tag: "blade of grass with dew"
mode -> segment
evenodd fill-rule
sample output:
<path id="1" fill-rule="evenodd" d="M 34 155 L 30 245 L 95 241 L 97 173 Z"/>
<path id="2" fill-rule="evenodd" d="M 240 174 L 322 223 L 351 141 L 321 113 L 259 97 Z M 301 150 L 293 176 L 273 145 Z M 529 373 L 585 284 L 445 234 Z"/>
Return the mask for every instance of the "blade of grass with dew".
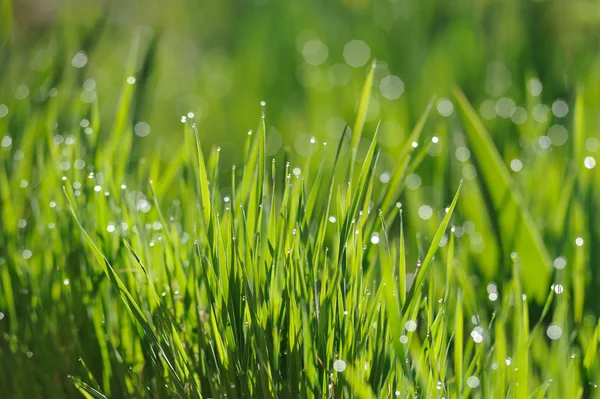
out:
<path id="1" fill-rule="evenodd" d="M 363 202 L 366 195 L 368 186 L 367 182 L 372 179 L 378 157 L 379 156 L 375 156 L 375 150 L 377 146 L 376 142 L 377 136 L 377 131 L 376 131 L 364 161 L 357 183 L 357 189 L 353 194 L 352 198 L 347 203 L 347 210 L 345 214 L 341 235 L 339 250 L 340 255 L 344 252 L 346 246 L 341 246 L 349 239 L 351 232 L 351 226 L 355 218 L 361 202 Z"/>
<path id="2" fill-rule="evenodd" d="M 69 379 L 80 393 L 87 399 L 107 399 L 107 397 L 99 391 L 91 387 L 76 377 L 69 375 L 68 377 Z"/>
<path id="3" fill-rule="evenodd" d="M 414 281 L 407 295 L 406 302 L 403 311 L 406 311 L 410 305 L 416 291 L 420 290 L 422 286 L 430 265 L 451 219 L 452 215 L 460 194 L 462 184 L 462 181 L 457 190 L 452 202 L 447 211 L 445 216 L 437 230 L 427 253 L 420 267 L 416 272 Z"/>
<path id="4" fill-rule="evenodd" d="M 76 215 L 75 210 L 70 199 L 65 189 L 65 196 L 69 205 L 71 213 L 73 217 L 90 246 L 99 262 L 103 265 L 103 269 L 110 281 L 117 290 L 130 313 L 144 332 L 146 338 L 159 352 L 154 354 L 153 358 L 157 366 L 163 361 L 167 364 L 167 369 L 179 391 L 183 391 L 184 385 L 177 371 L 176 365 L 172 356 L 168 355 L 164 348 L 160 343 L 156 335 L 146 319 L 142 311 L 125 285 L 118 276 L 106 257 L 102 253 L 85 230 Z"/>

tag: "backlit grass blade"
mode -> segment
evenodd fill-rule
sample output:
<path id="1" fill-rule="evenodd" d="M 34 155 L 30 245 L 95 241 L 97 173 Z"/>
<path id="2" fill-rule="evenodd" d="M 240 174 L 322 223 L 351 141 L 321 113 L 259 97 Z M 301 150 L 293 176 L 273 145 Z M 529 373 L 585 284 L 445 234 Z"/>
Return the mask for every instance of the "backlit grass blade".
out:
<path id="1" fill-rule="evenodd" d="M 349 365 L 343 372 L 344 378 L 347 382 L 351 390 L 353 396 L 359 399 L 375 399 L 376 397 L 370 388 L 365 382 L 361 381 L 361 380 L 356 370 Z"/>
<path id="2" fill-rule="evenodd" d="M 400 153 L 397 158 L 397 163 L 386 189 L 385 194 L 380 203 L 379 207 L 386 217 L 386 219 L 395 207 L 395 203 L 401 191 L 401 186 L 413 152 L 415 148 L 412 144 L 418 142 L 433 105 L 434 99 L 432 98 L 427 105 L 423 113 L 407 139 Z"/>
<path id="3" fill-rule="evenodd" d="M 403 313 L 405 313 L 411 303 L 416 291 L 420 290 L 423 284 L 425 277 L 427 274 L 432 261 L 450 221 L 458 200 L 462 186 L 462 182 L 461 182 L 451 204 L 447 210 L 445 216 L 437 230 L 424 259 L 420 267 L 416 272 L 414 281 L 407 295 L 406 302 L 403 308 Z"/>
<path id="4" fill-rule="evenodd" d="M 456 305 L 456 309 L 454 317 L 455 321 L 454 322 L 455 331 L 454 342 L 455 351 L 454 356 L 454 375 L 456 379 L 457 393 L 461 397 L 464 384 L 463 377 L 463 352 L 464 348 L 463 317 L 463 311 L 462 294 L 460 289 L 457 294 Z"/>
<path id="5" fill-rule="evenodd" d="M 340 240 L 340 254 L 343 250 L 342 245 L 348 240 L 353 220 L 356 216 L 361 203 L 364 201 L 367 192 L 368 182 L 372 178 L 378 157 L 374 154 L 377 146 L 377 132 L 376 130 L 369 149 L 366 156 L 358 179 L 357 186 L 358 187 L 354 192 L 352 198 L 348 200 L 348 205 L 346 215 L 343 223 L 342 234 L 342 240 Z"/>
<path id="6" fill-rule="evenodd" d="M 195 124 L 192 126 L 196 142 L 196 149 L 198 162 L 199 184 L 202 212 L 206 226 L 210 225 L 211 211 L 211 199 L 209 187 L 209 183 L 206 166 L 198 132 Z"/>
<path id="7" fill-rule="evenodd" d="M 585 351 L 584 357 L 583 364 L 587 371 L 590 376 L 592 375 L 594 368 L 595 363 L 597 363 L 597 359 L 596 357 L 598 344 L 600 340 L 600 322 L 598 322 L 595 329 L 590 341 L 587 345 L 587 349 Z"/>
<path id="8" fill-rule="evenodd" d="M 398 275 L 398 295 L 400 299 L 400 303 L 401 307 L 405 305 L 406 301 L 407 290 L 406 279 L 406 253 L 405 249 L 404 228 L 402 218 L 400 218 L 400 230 L 399 245 L 398 262 L 399 266 Z"/>
<path id="9" fill-rule="evenodd" d="M 456 87 L 453 92 L 458 104 L 469 143 L 476 161 L 476 167 L 482 177 L 480 181 L 482 185 L 489 194 L 494 208 L 488 210 L 492 217 L 496 219 L 503 233 L 502 239 L 505 245 L 512 243 L 514 247 L 508 249 L 518 253 L 523 265 L 523 286 L 527 294 L 532 296 L 538 302 L 544 301 L 551 272 L 551 261 L 541 236 L 522 198 L 488 132 L 461 90 Z"/>
<path id="10" fill-rule="evenodd" d="M 96 389 L 91 387 L 82 381 L 78 378 L 74 376 L 69 375 L 68 377 L 80 393 L 87 399 L 107 399 L 106 396 Z"/>
<path id="11" fill-rule="evenodd" d="M 361 95 L 359 100 L 356 118 L 353 127 L 350 145 L 350 161 L 349 176 L 352 176 L 357 155 L 359 142 L 360 142 L 369 104 L 373 82 L 374 74 L 376 66 L 376 61 L 374 60 L 371 64 L 368 74 L 362 89 Z"/>

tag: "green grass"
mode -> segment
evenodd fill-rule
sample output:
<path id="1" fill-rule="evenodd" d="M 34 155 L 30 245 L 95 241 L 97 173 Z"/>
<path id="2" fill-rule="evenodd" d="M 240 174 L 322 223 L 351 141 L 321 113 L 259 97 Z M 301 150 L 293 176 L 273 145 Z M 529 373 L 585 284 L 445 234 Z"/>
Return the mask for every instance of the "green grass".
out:
<path id="1" fill-rule="evenodd" d="M 4 0 L 0 12 L 0 398 L 291 398 L 295 397 L 570 398 L 600 398 L 599 340 L 600 188 L 599 159 L 600 59 L 597 49 L 598 15 L 595 3 L 579 0 L 488 2 L 423 0 L 418 2 L 351 0 L 327 3 L 289 0 L 285 7 L 269 2 L 173 2 L 173 7 L 127 7 L 111 1 L 79 8 L 66 1 L 49 25 L 39 27 L 18 2 Z M 346 43 L 363 39 L 379 61 L 350 69 L 342 53 Z M 317 38 L 330 49 L 322 64 L 309 66 L 304 45 Z M 385 97 L 384 77 L 401 76 L 405 90 L 397 100 Z M 332 86 L 329 75 L 343 63 L 349 82 Z M 88 55 L 86 66 L 74 68 L 73 59 L 80 49 Z"/>
<path id="2" fill-rule="evenodd" d="M 426 223 L 419 223 L 415 209 L 400 203 L 407 174 L 417 170 L 432 145 L 446 145 L 447 129 L 440 124 L 435 144 L 423 131 L 430 113 L 430 104 L 406 141 L 386 186 L 376 173 L 380 151 L 377 133 L 362 131 L 373 79 L 372 68 L 363 87 L 353 131 L 346 127 L 338 143 L 322 144 L 312 158 L 301 164 L 290 154 L 279 160 L 265 155 L 267 115 L 257 116 L 259 126 L 248 136 L 242 165 L 233 168 L 230 183 L 223 183 L 219 148 L 202 148 L 203 129 L 191 117 L 182 124 L 186 142 L 168 164 L 160 162 L 159 154 L 139 154 L 128 116 L 133 86 L 124 82 L 113 126 L 100 127 L 95 102 L 87 104 L 60 94 L 32 111 L 10 113 L 1 120 L 3 132 L 20 125 L 23 131 L 0 149 L 0 173 L 2 216 L 0 283 L 0 385 L 9 398 L 108 397 L 426 397 L 595 397 L 600 370 L 595 356 L 600 330 L 596 325 L 588 256 L 594 256 L 594 229 L 585 226 L 596 194 L 594 169 L 581 168 L 582 148 L 573 145 L 578 168 L 564 178 L 572 182 L 556 201 L 564 210 L 547 209 L 557 219 L 545 235 L 560 248 L 549 250 L 528 208 L 536 199 L 526 201 L 481 121 L 459 89 L 455 89 L 456 101 L 479 179 L 449 184 L 450 194 Z M 467 229 L 460 222 L 481 209 L 486 210 L 491 232 L 484 237 L 494 252 L 473 253 L 459 229 Z M 584 140 L 585 98 L 581 95 L 574 106 L 574 131 L 579 144 Z M 492 253 L 500 257 L 492 280 L 478 269 L 481 259 L 493 263 Z M 567 267 L 553 272 L 549 252 L 566 253 Z M 369 134 L 371 144 L 364 155 L 357 155 L 358 142 Z M 570 230 L 584 237 L 583 246 L 574 246 Z M 93 134 L 85 134 L 80 122 L 86 117 Z M 347 160 L 359 156 L 356 171 Z"/>

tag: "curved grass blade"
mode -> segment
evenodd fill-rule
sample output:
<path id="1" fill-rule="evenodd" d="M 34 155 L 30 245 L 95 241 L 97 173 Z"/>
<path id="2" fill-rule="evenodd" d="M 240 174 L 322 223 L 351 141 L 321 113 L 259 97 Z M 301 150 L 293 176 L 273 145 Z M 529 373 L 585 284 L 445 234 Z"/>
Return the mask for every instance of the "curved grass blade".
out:
<path id="1" fill-rule="evenodd" d="M 489 192 L 492 202 L 493 209 L 489 209 L 491 217 L 497 219 L 503 233 L 501 239 L 507 244 L 514 243 L 514 247 L 509 249 L 518 253 L 523 265 L 523 286 L 526 293 L 534 298 L 540 304 L 546 299 L 547 287 L 551 274 L 551 260 L 540 234 L 535 225 L 532 217 L 525 207 L 524 202 L 501 157 L 486 129 L 462 91 L 455 86 L 454 94 L 460 109 L 466 133 L 476 161 L 476 167 L 482 177 L 481 182 L 484 189 Z"/>
<path id="2" fill-rule="evenodd" d="M 79 378 L 69 375 L 68 377 L 78 391 L 87 399 L 108 399 L 104 394 L 80 380 Z"/>

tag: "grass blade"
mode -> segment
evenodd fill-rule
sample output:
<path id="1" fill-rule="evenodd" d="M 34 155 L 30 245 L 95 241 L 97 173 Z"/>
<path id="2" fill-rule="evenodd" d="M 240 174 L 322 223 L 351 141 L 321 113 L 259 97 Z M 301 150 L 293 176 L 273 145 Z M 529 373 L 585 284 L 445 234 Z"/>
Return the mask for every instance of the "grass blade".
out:
<path id="1" fill-rule="evenodd" d="M 520 194 L 492 140 L 484 126 L 465 96 L 459 88 L 454 88 L 454 95 L 458 103 L 468 139 L 476 161 L 476 166 L 482 178 L 481 183 L 490 194 L 493 208 L 488 211 L 497 217 L 503 233 L 502 239 L 506 245 L 513 241 L 514 248 L 509 249 L 518 253 L 524 266 L 523 285 L 526 293 L 534 298 L 538 303 L 542 303 L 546 297 L 547 288 L 551 273 L 551 260 L 540 234 Z"/>

